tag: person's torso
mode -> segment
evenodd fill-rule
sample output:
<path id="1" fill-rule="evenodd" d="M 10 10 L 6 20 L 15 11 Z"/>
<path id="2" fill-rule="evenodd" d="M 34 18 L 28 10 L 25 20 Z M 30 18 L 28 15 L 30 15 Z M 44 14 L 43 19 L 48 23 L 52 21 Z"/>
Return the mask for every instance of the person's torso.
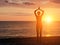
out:
<path id="1" fill-rule="evenodd" d="M 42 22 L 42 16 L 36 16 L 36 20 L 40 22 L 41 20 Z"/>

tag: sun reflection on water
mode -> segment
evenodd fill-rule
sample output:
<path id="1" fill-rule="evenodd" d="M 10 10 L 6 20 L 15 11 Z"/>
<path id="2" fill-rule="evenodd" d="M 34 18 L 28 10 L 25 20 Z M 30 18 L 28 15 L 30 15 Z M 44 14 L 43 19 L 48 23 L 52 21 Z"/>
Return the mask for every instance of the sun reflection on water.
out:
<path id="1" fill-rule="evenodd" d="M 53 35 L 48 34 L 44 36 L 48 37 L 51 37 Z"/>

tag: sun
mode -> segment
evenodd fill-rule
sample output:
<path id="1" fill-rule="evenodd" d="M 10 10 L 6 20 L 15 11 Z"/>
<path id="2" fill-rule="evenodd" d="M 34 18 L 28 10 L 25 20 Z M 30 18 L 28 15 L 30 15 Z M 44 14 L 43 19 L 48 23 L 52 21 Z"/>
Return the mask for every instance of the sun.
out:
<path id="1" fill-rule="evenodd" d="M 48 22 L 48 23 L 52 21 L 52 18 L 50 17 L 46 17 L 46 22 Z"/>
<path id="2" fill-rule="evenodd" d="M 46 16 L 44 20 L 47 24 L 48 23 L 52 22 L 52 17 L 48 16 Z"/>

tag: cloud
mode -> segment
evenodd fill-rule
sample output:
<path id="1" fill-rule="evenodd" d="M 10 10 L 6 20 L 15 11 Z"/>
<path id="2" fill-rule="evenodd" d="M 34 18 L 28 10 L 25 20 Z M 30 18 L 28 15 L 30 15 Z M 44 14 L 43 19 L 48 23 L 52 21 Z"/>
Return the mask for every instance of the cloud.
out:
<path id="1" fill-rule="evenodd" d="M 52 2 L 58 4 L 60 4 L 60 0 L 49 0 Z"/>
<path id="2" fill-rule="evenodd" d="M 32 5 L 35 5 L 35 3 L 33 3 L 32 1 L 29 1 L 29 0 L 28 1 L 26 0 L 24 1 L 24 0 L 0 0 L 0 6 L 20 6 L 20 7 L 26 7 L 27 5 L 28 7 Z M 28 6 L 29 5 L 29 6 Z"/>
<path id="3" fill-rule="evenodd" d="M 39 1 L 35 0 L 0 0 L 0 6 L 13 6 L 11 7 L 15 6 L 17 7 L 21 7 L 25 8 L 23 7 L 29 8 L 33 8 L 37 7 L 41 5 L 41 7 L 46 7 L 50 6 L 50 7 L 53 5 L 54 6 L 56 7 L 57 5 L 57 7 L 60 6 L 55 4 L 60 4 L 60 0 L 37 0 Z M 52 5 L 51 4 L 52 2 L 53 4 Z"/>
<path id="4" fill-rule="evenodd" d="M 35 5 L 35 3 L 31 2 L 23 2 L 24 5 Z"/>

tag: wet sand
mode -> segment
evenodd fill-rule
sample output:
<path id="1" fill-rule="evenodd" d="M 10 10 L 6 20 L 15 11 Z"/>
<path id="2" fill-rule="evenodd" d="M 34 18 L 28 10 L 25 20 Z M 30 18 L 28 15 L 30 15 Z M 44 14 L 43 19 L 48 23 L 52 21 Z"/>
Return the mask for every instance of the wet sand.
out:
<path id="1" fill-rule="evenodd" d="M 39 42 L 38 44 L 37 41 L 36 37 L 32 37 L 22 38 L 16 37 L 10 38 L 6 38 L 0 39 L 0 45 L 60 45 L 60 37 L 59 36 L 57 37 L 43 37 L 41 43 Z"/>

